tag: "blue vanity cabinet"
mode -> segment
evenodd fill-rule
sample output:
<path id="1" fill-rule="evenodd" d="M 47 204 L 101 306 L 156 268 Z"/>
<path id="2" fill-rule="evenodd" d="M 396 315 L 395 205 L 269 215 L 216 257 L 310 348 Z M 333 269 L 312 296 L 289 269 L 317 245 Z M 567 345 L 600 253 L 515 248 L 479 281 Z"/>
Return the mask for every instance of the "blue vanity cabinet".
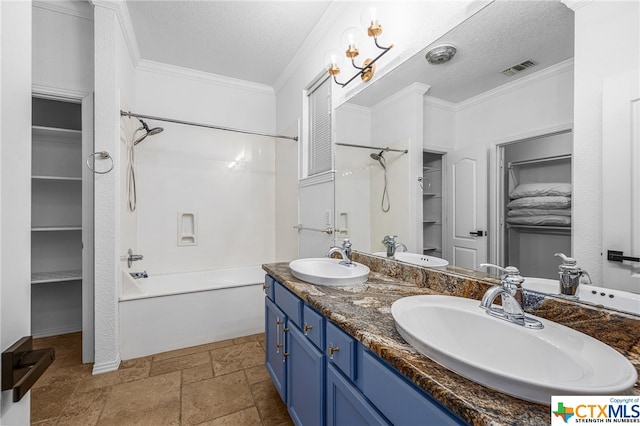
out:
<path id="1" fill-rule="evenodd" d="M 265 297 L 266 337 L 266 367 L 295 424 L 306 426 L 321 426 L 325 424 L 324 384 L 325 380 L 325 355 L 317 345 L 323 341 L 324 331 L 324 317 L 302 302 L 303 301 L 275 280 L 272 284 L 274 301 L 270 299 L 269 294 Z M 267 276 L 266 284 L 271 277 Z"/>
<path id="2" fill-rule="evenodd" d="M 286 316 L 275 304 L 269 297 L 265 297 L 265 330 L 266 338 L 265 359 L 266 357 L 265 365 L 283 401 L 286 403 L 286 366 L 285 347 L 284 343 L 285 337 L 284 329 L 288 326 Z"/>
<path id="3" fill-rule="evenodd" d="M 351 426 L 384 425 L 391 424 L 382 416 L 378 412 L 362 394 L 359 390 L 336 369 L 335 366 L 329 363 L 326 376 L 327 420 L 326 424 L 329 426 L 340 426 L 347 425 Z"/>
<path id="4" fill-rule="evenodd" d="M 325 363 L 324 356 L 296 326 L 290 326 L 288 331 L 287 346 L 288 357 L 287 362 L 287 403 L 289 412 L 296 425 L 313 426 L 319 426 L 324 425 L 324 381 Z"/>

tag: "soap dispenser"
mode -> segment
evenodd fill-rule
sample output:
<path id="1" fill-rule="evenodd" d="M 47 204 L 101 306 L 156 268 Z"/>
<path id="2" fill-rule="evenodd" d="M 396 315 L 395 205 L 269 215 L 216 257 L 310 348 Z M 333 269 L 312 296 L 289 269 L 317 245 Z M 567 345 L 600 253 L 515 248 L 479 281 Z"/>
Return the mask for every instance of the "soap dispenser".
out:
<path id="1" fill-rule="evenodd" d="M 584 275 L 590 279 L 589 274 L 576 265 L 576 259 L 569 257 L 562 253 L 557 253 L 553 255 L 559 257 L 564 261 L 559 267 L 559 286 L 560 294 L 563 295 L 573 297 L 577 297 L 577 292 L 581 277 Z"/>

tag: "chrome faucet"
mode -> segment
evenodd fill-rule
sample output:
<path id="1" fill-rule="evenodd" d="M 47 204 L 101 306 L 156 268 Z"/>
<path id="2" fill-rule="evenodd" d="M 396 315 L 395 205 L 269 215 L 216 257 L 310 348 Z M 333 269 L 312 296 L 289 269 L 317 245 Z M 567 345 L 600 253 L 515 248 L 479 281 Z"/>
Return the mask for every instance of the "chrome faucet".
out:
<path id="1" fill-rule="evenodd" d="M 590 285 L 591 283 L 591 279 L 587 271 L 582 270 L 580 267 L 576 266 L 576 259 L 569 257 L 562 253 L 557 253 L 553 255 L 559 257 L 564 261 L 559 267 L 559 285 L 560 294 L 563 295 L 573 297 L 577 297 L 576 295 L 582 276 L 586 276 Z"/>
<path id="2" fill-rule="evenodd" d="M 402 243 L 396 242 L 397 235 L 388 236 L 390 235 L 385 235 L 382 242 L 386 247 L 386 252 L 387 258 L 392 260 L 395 259 L 395 254 L 398 249 L 404 249 L 401 251 L 408 251 L 406 245 Z"/>
<path id="3" fill-rule="evenodd" d="M 523 308 L 522 284 L 524 280 L 519 271 L 516 267 L 510 266 L 504 268 L 496 265 L 483 263 L 478 266 L 483 267 L 493 267 L 505 274 L 500 276 L 501 284 L 491 287 L 484 295 L 480 305 L 489 314 L 496 317 L 528 328 L 539 329 L 543 328 L 542 322 L 525 315 Z M 502 308 L 492 305 L 497 297 L 501 297 L 502 303 Z"/>
<path id="4" fill-rule="evenodd" d="M 352 245 L 348 239 L 344 239 L 341 247 L 335 246 L 329 249 L 325 256 L 330 258 L 333 253 L 340 253 L 343 260 L 339 263 L 343 265 L 351 267 L 355 266 L 350 258 L 352 250 Z"/>

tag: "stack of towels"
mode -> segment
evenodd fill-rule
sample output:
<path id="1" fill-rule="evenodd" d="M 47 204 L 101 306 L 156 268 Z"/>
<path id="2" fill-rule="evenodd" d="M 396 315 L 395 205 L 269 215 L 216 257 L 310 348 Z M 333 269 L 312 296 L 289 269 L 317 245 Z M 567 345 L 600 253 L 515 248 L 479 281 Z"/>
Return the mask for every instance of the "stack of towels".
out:
<path id="1" fill-rule="evenodd" d="M 507 205 L 507 223 L 517 225 L 556 226 L 571 226 L 571 203 L 572 185 L 568 183 L 530 183 L 518 185 L 509 195 L 511 200 Z"/>

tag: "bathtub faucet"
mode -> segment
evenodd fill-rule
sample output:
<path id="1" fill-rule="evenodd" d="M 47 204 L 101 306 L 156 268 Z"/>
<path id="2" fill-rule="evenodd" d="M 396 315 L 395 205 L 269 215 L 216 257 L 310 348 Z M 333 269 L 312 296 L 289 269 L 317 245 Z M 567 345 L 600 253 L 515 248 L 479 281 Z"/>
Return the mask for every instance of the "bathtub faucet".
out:
<path id="1" fill-rule="evenodd" d="M 131 268 L 132 264 L 134 261 L 138 261 L 143 259 L 143 256 L 134 254 L 131 248 L 129 248 L 128 251 L 128 255 L 126 259 L 128 268 Z"/>
<path id="2" fill-rule="evenodd" d="M 340 253 L 343 260 L 340 263 L 340 264 L 351 267 L 356 266 L 352 262 L 350 258 L 352 245 L 348 239 L 344 239 L 343 244 L 342 242 L 342 247 L 337 247 L 337 246 L 330 248 L 328 252 L 326 253 L 326 257 L 330 257 L 334 253 Z"/>

